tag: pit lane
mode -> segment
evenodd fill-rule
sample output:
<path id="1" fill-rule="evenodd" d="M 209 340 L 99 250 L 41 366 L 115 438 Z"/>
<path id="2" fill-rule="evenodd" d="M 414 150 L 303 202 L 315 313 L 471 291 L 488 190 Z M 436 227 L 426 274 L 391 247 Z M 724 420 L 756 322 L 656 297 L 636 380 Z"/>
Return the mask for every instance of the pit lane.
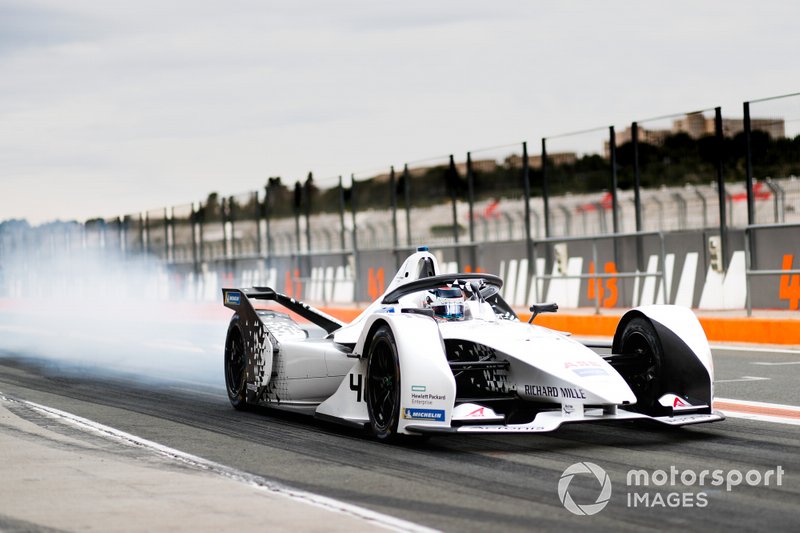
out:
<path id="1" fill-rule="evenodd" d="M 791 529 L 796 523 L 796 508 L 800 500 L 800 426 L 732 418 L 720 423 L 675 429 L 649 424 L 568 424 L 552 434 L 436 437 L 424 443 L 381 444 L 360 433 L 310 419 L 262 409 L 243 413 L 232 410 L 216 375 L 166 373 L 155 379 L 133 365 L 124 371 L 88 372 L 85 364 L 56 362 L 30 349 L 25 354 L 5 353 L 0 359 L 0 390 L 6 395 L 54 407 L 189 453 L 294 487 L 445 531 L 526 530 L 544 528 L 585 527 L 622 530 L 656 527 L 660 529 Z M 795 405 L 800 402 L 794 385 L 800 375 L 800 351 L 715 347 L 716 395 L 728 398 Z M 781 486 L 738 486 L 729 492 L 720 487 L 703 487 L 708 503 L 705 507 L 630 507 L 625 476 L 630 469 L 660 470 L 770 470 L 780 465 L 786 473 Z M 576 516 L 565 509 L 556 493 L 559 480 L 567 466 L 586 461 L 599 465 L 609 474 L 613 490 L 608 506 L 594 516 Z M 149 345 L 150 357 L 167 359 L 180 352 L 193 354 L 199 361 L 218 357 L 213 334 L 190 345 Z M 599 491 L 595 479 L 577 475 L 568 488 L 575 501 L 593 503 Z M 702 487 L 682 486 L 658 490 L 697 493 Z"/>

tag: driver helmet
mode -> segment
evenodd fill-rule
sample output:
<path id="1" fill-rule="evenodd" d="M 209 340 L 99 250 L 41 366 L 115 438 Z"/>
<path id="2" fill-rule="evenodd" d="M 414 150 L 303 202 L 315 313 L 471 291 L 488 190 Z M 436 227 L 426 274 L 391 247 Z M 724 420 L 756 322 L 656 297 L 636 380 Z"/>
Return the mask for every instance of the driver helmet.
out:
<path id="1" fill-rule="evenodd" d="M 460 288 L 442 287 L 433 290 L 431 295 L 427 298 L 428 307 L 433 311 L 435 317 L 444 320 L 463 320 L 465 311 L 465 299 Z"/>

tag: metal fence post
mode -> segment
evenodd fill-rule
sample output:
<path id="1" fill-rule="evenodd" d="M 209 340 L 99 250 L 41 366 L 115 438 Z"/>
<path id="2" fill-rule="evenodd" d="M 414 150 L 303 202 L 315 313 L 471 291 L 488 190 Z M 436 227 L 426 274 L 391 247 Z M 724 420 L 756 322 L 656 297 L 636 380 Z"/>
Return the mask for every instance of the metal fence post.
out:
<path id="1" fill-rule="evenodd" d="M 395 267 L 399 269 L 400 263 L 399 264 L 398 243 L 397 210 L 397 191 L 396 176 L 393 164 L 390 168 L 390 199 L 392 222 L 392 239 L 393 255 L 395 259 Z"/>
<path id="2" fill-rule="evenodd" d="M 191 211 L 189 220 L 191 233 L 191 251 L 192 255 L 193 271 L 195 275 L 198 275 L 200 271 L 198 257 L 197 228 L 198 211 L 194 202 L 191 205 Z"/>
<path id="3" fill-rule="evenodd" d="M 236 212 L 236 201 L 234 196 L 230 196 L 228 199 L 228 214 L 230 225 L 230 237 L 229 241 L 230 243 L 229 268 L 232 268 L 233 263 L 237 254 L 236 229 L 235 230 Z"/>
<path id="4" fill-rule="evenodd" d="M 200 265 L 205 262 L 204 228 L 204 224 L 207 208 L 207 204 L 202 208 L 198 209 L 198 217 L 197 215 L 198 223 L 198 264 Z"/>
<path id="5" fill-rule="evenodd" d="M 121 216 L 116 218 L 118 223 L 120 252 L 123 259 L 127 259 L 127 236 L 128 228 L 127 219 Z"/>
<path id="6" fill-rule="evenodd" d="M 719 222 L 721 246 L 720 254 L 721 255 L 723 271 L 727 270 L 727 235 L 726 212 L 726 199 L 724 177 L 724 137 L 722 123 L 721 107 L 715 107 L 715 133 L 717 145 L 717 180 L 719 200 Z"/>
<path id="7" fill-rule="evenodd" d="M 475 228 L 474 205 L 474 176 L 471 156 L 471 152 L 467 152 L 466 167 L 467 174 L 468 196 L 469 220 L 470 259 L 470 263 L 473 270 L 477 270 L 477 259 L 475 239 Z"/>
<path id="8" fill-rule="evenodd" d="M 302 188 L 300 182 L 296 181 L 294 190 L 293 205 L 293 210 L 295 222 L 295 249 L 294 254 L 299 253 L 301 246 L 301 236 L 299 219 L 302 199 Z"/>
<path id="9" fill-rule="evenodd" d="M 455 251 L 457 268 L 460 272 L 461 267 L 461 263 L 459 241 L 459 231 L 457 215 L 457 208 L 456 204 L 457 200 L 457 184 L 458 176 L 454 161 L 454 157 L 451 153 L 449 157 L 449 166 L 448 171 L 450 179 L 450 188 L 452 211 L 453 235 L 455 246 Z"/>
<path id="10" fill-rule="evenodd" d="M 533 268 L 533 256 L 531 230 L 530 217 L 530 179 L 529 160 L 526 140 L 522 144 L 523 161 L 522 162 L 522 176 L 524 196 L 524 215 L 525 219 L 524 224 L 526 244 L 526 258 L 529 270 Z M 528 284 L 530 280 L 530 276 L 526 276 L 525 291 L 526 296 L 529 292 L 530 288 Z"/>
<path id="11" fill-rule="evenodd" d="M 224 196 L 220 201 L 220 214 L 222 230 L 222 256 L 225 260 L 228 255 L 228 239 L 226 223 L 227 221 L 227 200 Z"/>
<path id="12" fill-rule="evenodd" d="M 340 229 L 340 247 L 343 252 L 346 246 L 345 225 L 345 198 L 342 180 L 342 176 L 340 174 L 339 179 L 339 207 Z"/>
<path id="13" fill-rule="evenodd" d="M 264 188 L 265 189 L 264 208 L 265 228 L 266 232 L 266 254 L 269 262 L 271 258 L 274 249 L 270 223 L 272 198 L 271 197 L 271 184 L 269 180 L 267 184 Z"/>
<path id="14" fill-rule="evenodd" d="M 163 210 L 163 221 L 164 253 L 164 261 L 168 263 L 170 254 L 169 243 L 169 211 L 166 206 Z"/>
<path id="15" fill-rule="evenodd" d="M 140 247 L 141 256 L 145 256 L 148 250 L 148 242 L 149 238 L 148 231 L 148 221 L 146 213 L 139 213 Z"/>
<path id="16" fill-rule="evenodd" d="M 678 215 L 678 229 L 682 230 L 686 228 L 686 223 L 688 216 L 687 205 L 686 201 L 680 193 L 674 191 L 671 195 L 675 202 L 677 207 Z"/>
<path id="17" fill-rule="evenodd" d="M 745 145 L 746 179 L 747 201 L 748 225 L 755 225 L 755 215 L 754 192 L 752 160 L 750 102 L 743 102 L 743 114 Z"/>
<path id="18" fill-rule="evenodd" d="M 263 252 L 262 243 L 261 217 L 262 207 L 259 201 L 259 193 L 257 190 L 252 192 L 253 212 L 256 228 L 256 253 L 260 258 Z"/>
<path id="19" fill-rule="evenodd" d="M 641 204 L 640 187 L 641 186 L 640 182 L 641 178 L 640 174 L 639 157 L 638 126 L 638 122 L 633 122 L 631 126 L 631 131 L 633 158 L 634 188 L 634 200 L 635 216 L 636 232 L 642 232 Z"/>
<path id="20" fill-rule="evenodd" d="M 631 125 L 631 138 L 633 157 L 634 191 L 635 229 L 638 234 L 643 231 L 642 224 L 641 187 L 641 173 L 639 161 L 638 123 L 634 121 Z M 636 247 L 637 269 L 644 270 L 643 244 L 642 237 L 636 236 Z"/>
<path id="21" fill-rule="evenodd" d="M 312 172 L 309 172 L 304 187 L 304 208 L 305 222 L 306 244 L 306 251 L 310 253 L 311 251 L 311 236 L 310 217 L 312 198 L 311 199 L 312 193 L 313 177 Z M 299 245 L 298 250 L 299 252 Z"/>
<path id="22" fill-rule="evenodd" d="M 549 199 L 547 168 L 547 159 L 546 138 L 542 138 L 541 143 L 541 159 L 542 181 L 542 189 L 544 213 L 545 239 L 551 236 L 550 222 Z"/>
<path id="23" fill-rule="evenodd" d="M 410 196 L 410 176 L 407 164 L 404 164 L 403 176 L 404 186 L 404 193 L 405 215 L 406 219 L 407 245 L 411 247 L 412 241 L 410 214 L 410 205 L 411 201 Z"/>
<path id="24" fill-rule="evenodd" d="M 357 204 L 357 192 L 356 181 L 353 174 L 351 174 L 351 202 L 352 228 L 352 251 L 354 260 L 353 263 L 353 292 L 354 290 L 353 300 L 357 302 L 359 297 L 360 283 L 360 267 L 359 263 L 360 261 L 357 240 L 357 226 L 356 222 Z"/>
<path id="25" fill-rule="evenodd" d="M 613 231 L 615 234 L 619 233 L 618 205 L 617 190 L 618 186 L 617 169 L 616 143 L 615 130 L 614 126 L 609 126 L 609 143 L 610 153 L 611 175 L 612 214 L 612 221 Z"/>

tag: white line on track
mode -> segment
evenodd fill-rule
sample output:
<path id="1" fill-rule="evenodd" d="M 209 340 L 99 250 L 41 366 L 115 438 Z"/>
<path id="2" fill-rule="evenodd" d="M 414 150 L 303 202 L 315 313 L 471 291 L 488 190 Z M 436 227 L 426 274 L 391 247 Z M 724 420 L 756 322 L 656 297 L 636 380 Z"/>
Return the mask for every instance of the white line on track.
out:
<path id="1" fill-rule="evenodd" d="M 800 426 L 800 420 L 791 419 L 782 417 L 777 417 L 766 415 L 750 413 L 745 413 L 728 410 L 727 409 L 722 411 L 726 417 L 753 420 L 764 422 L 778 423 L 787 425 Z"/>
<path id="2" fill-rule="evenodd" d="M 792 365 L 796 365 L 800 364 L 800 361 L 796 361 L 792 362 L 752 362 L 750 363 L 756 365 L 769 366 L 775 366 Z"/>
<path id="3" fill-rule="evenodd" d="M 220 476 L 251 485 L 256 489 L 283 496 L 325 509 L 332 512 L 342 513 L 362 519 L 369 523 L 392 530 L 424 533 L 435 532 L 436 530 L 330 498 L 304 491 L 293 489 L 265 478 L 242 471 L 183 452 L 81 417 L 70 413 L 24 400 L 17 400 L 35 410 L 46 415 L 78 427 L 118 441 L 129 446 L 141 446 L 167 458 L 212 472 Z"/>
<path id="4" fill-rule="evenodd" d="M 743 382 L 754 381 L 770 380 L 770 378 L 763 377 L 749 376 L 743 376 L 740 378 L 736 379 L 718 380 L 713 383 Z"/>

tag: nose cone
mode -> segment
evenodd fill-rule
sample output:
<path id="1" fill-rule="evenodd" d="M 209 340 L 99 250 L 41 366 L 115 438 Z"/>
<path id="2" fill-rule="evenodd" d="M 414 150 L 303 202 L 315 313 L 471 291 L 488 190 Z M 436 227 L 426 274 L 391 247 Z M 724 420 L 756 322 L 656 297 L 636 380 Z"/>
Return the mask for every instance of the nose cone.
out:
<path id="1" fill-rule="evenodd" d="M 511 370 L 518 392 L 521 396 L 533 399 L 537 396 L 543 396 L 552 401 L 572 400 L 588 404 L 611 404 L 636 403 L 636 397 L 620 374 L 599 355 L 582 344 L 564 335 L 541 328 L 529 328 L 529 333 L 515 338 L 508 338 L 503 341 L 502 351 L 510 357 L 519 360 L 517 364 L 512 363 Z"/>
<path id="2" fill-rule="evenodd" d="M 506 359 L 511 363 L 508 372 L 508 382 L 522 398 L 533 401 L 560 403 L 567 401 L 601 405 L 635 403 L 635 396 L 623 378 L 599 355 L 580 343 L 563 334 L 544 328 L 521 323 L 471 321 L 467 323 L 440 324 L 440 330 L 445 338 L 455 338 L 467 340 L 494 348 L 499 360 Z"/>

